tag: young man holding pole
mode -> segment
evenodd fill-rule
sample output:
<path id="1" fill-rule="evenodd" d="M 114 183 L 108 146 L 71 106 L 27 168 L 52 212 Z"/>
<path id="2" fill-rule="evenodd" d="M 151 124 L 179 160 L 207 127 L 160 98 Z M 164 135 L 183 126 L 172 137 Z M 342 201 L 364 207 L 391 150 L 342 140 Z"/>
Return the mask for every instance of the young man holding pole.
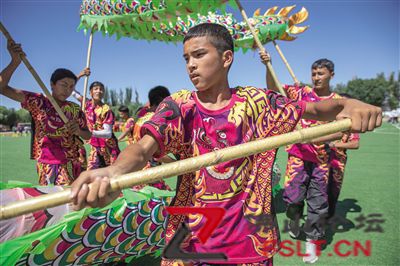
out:
<path id="1" fill-rule="evenodd" d="M 16 101 L 20 102 L 22 107 L 28 110 L 32 115 L 35 126 L 34 131 L 33 156 L 37 161 L 37 169 L 39 176 L 39 185 L 70 185 L 79 175 L 82 169 L 79 160 L 79 144 L 76 138 L 80 137 L 87 140 L 91 135 L 87 128 L 85 116 L 78 105 L 66 100 L 71 94 L 75 86 L 77 78 L 70 70 L 64 69 L 59 69 L 55 70 L 51 77 L 52 96 L 70 122 L 65 123 L 55 109 L 49 99 L 41 94 L 29 92 L 12 88 L 8 84 L 14 72 L 21 62 L 21 56 L 24 56 L 21 45 L 9 40 L 7 46 L 11 56 L 11 62 L 0 74 L 0 93 Z"/>
<path id="2" fill-rule="evenodd" d="M 91 98 L 86 101 L 83 109 L 85 114 L 88 127 L 92 134 L 92 136 L 89 141 L 91 148 L 88 160 L 88 170 L 104 167 L 112 164 L 118 156 L 120 152 L 117 139 L 114 134 L 112 129 L 115 122 L 115 116 L 110 106 L 102 101 L 104 96 L 105 88 L 104 84 L 98 81 L 94 81 L 89 87 Z M 74 91 L 73 96 L 83 104 L 84 97 L 80 95 L 77 91 Z"/>
<path id="3" fill-rule="evenodd" d="M 290 220 L 289 225 L 289 235 L 294 238 L 300 237 L 300 219 L 303 215 L 304 203 L 305 199 L 307 203 L 307 217 L 304 229 L 307 238 L 306 251 L 311 256 L 303 257 L 303 262 L 314 263 L 319 259 L 316 253 L 317 246 L 313 242 L 324 238 L 326 220 L 328 217 L 330 197 L 328 195 L 328 191 L 330 167 L 330 150 L 325 143 L 332 141 L 342 139 L 343 133 L 337 133 L 316 139 L 308 143 L 298 143 L 287 147 L 288 157 L 287 167 L 285 177 L 285 187 L 283 198 L 287 206 L 286 214 Z M 313 102 L 314 103 L 322 101 L 343 98 L 339 94 L 335 93 L 330 90 L 330 81 L 334 76 L 334 66 L 333 62 L 327 59 L 320 59 L 313 63 L 311 69 L 313 88 L 297 84 L 292 86 L 288 85 L 282 86 L 288 98 L 297 101 Z M 301 128 L 308 128 L 326 123 L 329 121 L 317 121 L 314 119 L 301 119 Z M 278 92 L 278 89 L 267 68 L 267 88 Z M 261 61 L 265 64 L 270 61 L 270 57 L 268 53 L 260 52 Z"/>
<path id="4" fill-rule="evenodd" d="M 197 91 L 180 91 L 165 99 L 160 105 L 151 120 L 143 125 L 141 141 L 128 146 L 120 155 L 114 164 L 105 168 L 84 172 L 73 185 L 71 196 L 77 209 L 89 206 L 104 206 L 113 201 L 121 192 L 110 192 L 110 178 L 142 169 L 148 160 L 154 157 L 159 158 L 168 153 L 178 154 L 181 159 L 193 157 L 227 147 L 292 131 L 301 117 L 311 119 L 331 120 L 348 117 L 352 119 L 352 130 L 364 132 L 370 130 L 381 124 L 381 109 L 355 100 L 333 100 L 316 103 L 295 102 L 273 92 L 251 87 L 243 87 L 229 88 L 228 73 L 233 60 L 233 40 L 226 28 L 218 24 L 206 23 L 191 28 L 184 39 L 184 57 L 189 76 Z M 178 179 L 177 195 L 171 206 L 220 207 L 226 210 L 225 216 L 205 244 L 200 243 L 197 234 L 206 221 L 203 216 L 194 214 L 187 217 L 176 215 L 169 216 L 166 232 L 166 241 L 169 242 L 182 222 L 186 222 L 193 233 L 184 246 L 188 252 L 208 253 L 223 252 L 229 259 L 223 263 L 254 265 L 272 265 L 272 257 L 279 249 L 279 232 L 272 202 L 271 187 L 271 169 L 277 150 L 271 150 L 255 155 L 230 161 L 192 173 L 182 175 Z M 162 265 L 172 265 L 175 261 L 163 259 Z M 260 225 L 260 219 L 266 219 L 271 222 Z M 210 265 L 221 261 L 208 261 Z"/>

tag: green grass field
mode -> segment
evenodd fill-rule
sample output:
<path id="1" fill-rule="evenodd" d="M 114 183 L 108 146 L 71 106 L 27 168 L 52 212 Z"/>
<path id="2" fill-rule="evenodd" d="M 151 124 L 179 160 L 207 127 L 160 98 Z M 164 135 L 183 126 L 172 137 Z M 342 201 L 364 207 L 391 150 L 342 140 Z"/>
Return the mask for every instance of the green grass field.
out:
<path id="1" fill-rule="evenodd" d="M 345 179 L 339 201 L 337 212 L 341 225 L 336 233 L 328 232 L 327 237 L 328 246 L 323 250 L 317 265 L 400 265 L 400 210 L 399 205 L 400 201 L 399 186 L 399 151 L 400 130 L 389 124 L 385 124 L 374 132 L 362 135 L 360 149 L 355 151 L 349 151 L 349 160 L 346 170 Z M 35 162 L 29 159 L 29 143 L 30 137 L 12 137 L 0 136 L 0 176 L 2 182 L 14 180 L 37 183 L 37 178 L 35 166 Z M 301 257 L 297 253 L 296 243 L 292 241 L 293 245 L 287 242 L 288 249 L 282 251 L 286 256 L 279 254 L 274 257 L 274 265 L 302 265 Z M 285 216 L 283 207 L 278 196 L 277 209 L 282 240 L 290 240 L 288 234 L 283 232 Z M 146 257 L 132 263 L 132 265 L 158 265 L 160 260 Z M 278 155 L 278 163 L 283 173 L 286 166 L 286 153 L 281 149 Z M 368 241 L 371 245 L 369 249 L 371 255 L 366 255 L 357 248 L 357 242 L 365 249 Z M 300 242 L 302 252 L 304 252 L 304 242 Z M 167 182 L 171 184 L 176 180 L 172 179 Z M 338 251 L 346 256 L 341 256 L 335 250 Z M 376 232 L 381 228 L 383 232 Z M 125 143 L 119 147 L 124 148 Z M 354 253 L 358 249 L 358 254 Z"/>

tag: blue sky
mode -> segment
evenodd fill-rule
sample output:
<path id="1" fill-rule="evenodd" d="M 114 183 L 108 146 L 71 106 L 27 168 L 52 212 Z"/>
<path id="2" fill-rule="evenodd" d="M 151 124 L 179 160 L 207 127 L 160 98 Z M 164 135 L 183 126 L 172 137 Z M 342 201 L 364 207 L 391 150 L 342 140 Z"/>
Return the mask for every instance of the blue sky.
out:
<path id="1" fill-rule="evenodd" d="M 303 6 L 309 11 L 309 19 L 302 25 L 310 25 L 309 29 L 292 42 L 278 42 L 299 80 L 310 83 L 310 64 L 320 58 L 328 58 L 334 61 L 336 66 L 336 75 L 332 84 L 346 82 L 354 77 L 373 78 L 377 73 L 384 72 L 387 76 L 390 72 L 399 70 L 399 0 L 347 1 L 343 0 L 329 1 L 243 1 L 241 1 L 249 16 L 259 7 L 263 13 L 268 8 L 276 5 L 280 7 L 296 4 L 295 13 Z M 76 31 L 79 21 L 80 1 L 74 0 L 0 0 L 0 19 L 16 41 L 22 43 L 29 60 L 48 87 L 51 73 L 58 67 L 68 68 L 77 73 L 85 66 L 88 40 L 88 36 Z M 194 89 L 186 73 L 182 52 L 182 45 L 156 42 L 139 41 L 127 38 L 118 41 L 114 38 L 95 33 L 93 43 L 90 81 L 100 80 L 109 87 L 118 89 L 130 86 L 138 89 L 141 102 L 146 102 L 148 90 L 157 85 L 165 85 L 173 92 L 183 88 Z M 252 85 L 265 88 L 265 67 L 261 63 L 257 52 L 250 51 L 245 54 L 236 52 L 234 64 L 230 72 L 230 85 Z M 11 80 L 10 86 L 38 92 L 42 90 L 22 63 Z M 266 48 L 272 55 L 274 68 L 280 81 L 285 84 L 293 82 L 271 43 Z M 0 61 L 2 70 L 9 62 L 10 58 L 6 48 L 6 41 L 3 35 L 0 39 Z M 9 107 L 19 108 L 19 104 L 0 95 L 0 104 Z M 83 80 L 76 86 L 79 91 L 83 91 Z M 242 20 L 239 14 L 236 10 L 234 15 L 238 20 Z"/>

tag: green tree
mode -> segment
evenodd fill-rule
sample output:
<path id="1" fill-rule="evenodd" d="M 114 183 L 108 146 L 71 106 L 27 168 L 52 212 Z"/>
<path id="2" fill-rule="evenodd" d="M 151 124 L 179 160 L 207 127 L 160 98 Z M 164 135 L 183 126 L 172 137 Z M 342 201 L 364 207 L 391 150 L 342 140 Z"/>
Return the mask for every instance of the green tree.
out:
<path id="1" fill-rule="evenodd" d="M 346 93 L 353 96 L 355 98 L 370 104 L 377 106 L 382 106 L 385 99 L 385 96 L 388 90 L 389 82 L 385 78 L 383 73 L 377 75 L 377 77 L 373 79 L 363 79 L 357 78 L 348 82 L 346 86 L 342 84 L 338 84 L 335 89 L 339 93 Z"/>
<path id="2" fill-rule="evenodd" d="M 136 88 L 135 89 L 135 103 L 140 104 L 139 99 L 139 94 Z"/>
<path id="3" fill-rule="evenodd" d="M 6 124 L 7 122 L 7 118 L 10 112 L 9 111 L 6 107 L 2 106 L 0 106 L 0 124 Z"/>
<path id="4" fill-rule="evenodd" d="M 125 90 L 125 94 L 124 105 L 127 105 L 131 103 L 132 97 L 132 88 L 130 87 L 126 87 Z"/>
<path id="5" fill-rule="evenodd" d="M 17 115 L 14 108 L 11 108 L 9 111 L 9 113 L 6 119 L 6 123 L 5 124 L 11 127 L 17 123 L 18 122 L 20 121 L 17 121 Z"/>
<path id="6" fill-rule="evenodd" d="M 117 106 L 118 104 L 118 99 L 117 94 L 115 90 L 111 89 L 110 92 L 111 106 Z"/>
<path id="7" fill-rule="evenodd" d="M 31 122 L 31 116 L 29 112 L 30 111 L 28 111 L 24 109 L 20 109 L 16 111 L 17 121 L 20 122 Z"/>
<path id="8" fill-rule="evenodd" d="M 110 98 L 109 91 L 108 87 L 105 87 L 105 90 L 103 99 L 104 103 L 109 105 L 110 103 Z"/>
<path id="9" fill-rule="evenodd" d="M 124 95 L 122 89 L 120 89 L 119 91 L 118 100 L 120 101 L 118 101 L 120 105 L 123 105 L 124 103 Z"/>
<path id="10" fill-rule="evenodd" d="M 391 109 L 395 109 L 399 107 L 400 97 L 400 72 L 399 72 L 397 81 L 395 78 L 395 74 L 396 73 L 392 72 L 389 77 L 388 82 L 388 89 L 387 93 L 388 103 Z"/>

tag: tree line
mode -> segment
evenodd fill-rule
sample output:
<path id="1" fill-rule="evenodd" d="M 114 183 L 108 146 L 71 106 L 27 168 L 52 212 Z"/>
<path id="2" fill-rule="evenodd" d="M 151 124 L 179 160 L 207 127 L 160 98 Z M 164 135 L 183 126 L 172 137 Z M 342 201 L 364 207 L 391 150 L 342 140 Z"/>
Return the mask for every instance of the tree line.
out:
<path id="1" fill-rule="evenodd" d="M 394 71 L 392 72 L 387 79 L 384 74 L 385 73 L 381 73 L 376 76 L 376 78 L 366 79 L 355 78 L 352 80 L 347 82 L 347 84 L 337 84 L 334 89 L 335 92 L 348 94 L 355 98 L 367 103 L 377 106 L 381 107 L 385 110 L 390 110 L 399 108 L 400 96 L 400 73 L 399 71 L 396 78 Z"/>

